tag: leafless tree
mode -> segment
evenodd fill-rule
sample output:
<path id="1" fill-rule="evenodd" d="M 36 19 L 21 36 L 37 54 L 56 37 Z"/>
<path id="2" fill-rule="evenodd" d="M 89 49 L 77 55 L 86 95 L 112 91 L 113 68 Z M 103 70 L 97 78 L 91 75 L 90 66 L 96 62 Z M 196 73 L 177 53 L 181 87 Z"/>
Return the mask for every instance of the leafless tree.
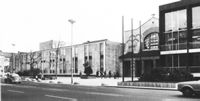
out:
<path id="1" fill-rule="evenodd" d="M 30 70 L 33 71 L 34 67 L 41 61 L 42 57 L 41 56 L 41 52 L 40 51 L 32 52 L 32 51 L 28 53 L 29 60 L 28 64 L 30 65 Z M 32 75 L 33 75 L 33 74 L 32 73 Z"/>

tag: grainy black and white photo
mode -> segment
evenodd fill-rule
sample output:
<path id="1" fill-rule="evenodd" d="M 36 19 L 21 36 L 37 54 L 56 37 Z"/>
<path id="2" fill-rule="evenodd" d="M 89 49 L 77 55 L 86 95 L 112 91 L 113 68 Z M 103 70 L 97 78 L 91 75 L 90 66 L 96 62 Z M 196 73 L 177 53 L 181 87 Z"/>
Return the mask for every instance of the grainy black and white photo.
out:
<path id="1" fill-rule="evenodd" d="M 0 101 L 199 101 L 200 99 L 200 0 L 1 0 L 0 3 L 0 93 Z"/>

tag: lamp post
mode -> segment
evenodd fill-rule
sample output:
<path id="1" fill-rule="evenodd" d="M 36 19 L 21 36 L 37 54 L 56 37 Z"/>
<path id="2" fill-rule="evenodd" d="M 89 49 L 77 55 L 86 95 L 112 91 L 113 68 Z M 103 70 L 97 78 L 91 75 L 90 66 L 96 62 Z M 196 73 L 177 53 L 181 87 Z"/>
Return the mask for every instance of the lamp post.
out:
<path id="1" fill-rule="evenodd" d="M 14 68 L 16 68 L 15 65 L 16 67 L 15 62 L 15 54 L 14 56 L 15 48 L 15 44 L 13 43 L 11 44 L 13 48 L 12 57 L 12 64 L 11 73 L 15 72 L 14 71 Z"/>
<path id="2" fill-rule="evenodd" d="M 72 53 L 73 49 L 73 24 L 76 22 L 72 19 L 67 20 L 71 23 L 71 84 L 73 84 L 73 74 L 74 70 L 73 65 L 73 54 L 72 56 L 73 52 Z"/>

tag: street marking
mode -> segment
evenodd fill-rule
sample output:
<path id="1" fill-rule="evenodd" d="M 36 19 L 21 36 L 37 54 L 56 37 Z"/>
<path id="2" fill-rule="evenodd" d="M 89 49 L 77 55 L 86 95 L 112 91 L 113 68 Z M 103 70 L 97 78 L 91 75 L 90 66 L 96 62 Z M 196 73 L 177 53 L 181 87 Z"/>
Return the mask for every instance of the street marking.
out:
<path id="1" fill-rule="evenodd" d="M 51 95 L 46 95 L 44 96 L 55 98 L 63 99 L 73 101 L 78 101 L 78 100 L 74 98 L 64 97 L 57 96 Z"/>
<path id="2" fill-rule="evenodd" d="M 94 92 L 84 92 L 87 94 L 97 95 L 110 96 L 118 96 L 116 97 L 121 96 L 125 96 L 123 95 L 110 93 L 106 93 Z"/>
<path id="3" fill-rule="evenodd" d="M 50 88 L 41 88 L 45 90 L 46 90 L 59 91 L 72 91 L 70 90 L 62 89 Z"/>
<path id="4" fill-rule="evenodd" d="M 13 90 L 7 90 L 10 92 L 20 93 L 24 93 L 25 92 Z"/>

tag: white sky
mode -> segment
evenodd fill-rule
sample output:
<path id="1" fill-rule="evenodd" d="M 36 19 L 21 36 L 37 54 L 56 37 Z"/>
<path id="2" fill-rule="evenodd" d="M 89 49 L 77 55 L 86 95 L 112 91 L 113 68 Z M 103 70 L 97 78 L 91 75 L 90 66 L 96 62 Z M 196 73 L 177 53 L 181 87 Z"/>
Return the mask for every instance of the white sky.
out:
<path id="1" fill-rule="evenodd" d="M 123 15 L 125 18 L 125 30 L 129 30 L 131 25 L 131 17 L 134 21 L 134 28 L 138 27 L 140 19 L 142 23 L 150 19 L 152 14 L 156 14 L 156 17 L 158 17 L 159 6 L 168 3 L 173 2 L 179 0 L 1 0 L 0 3 L 0 50 L 7 52 L 27 51 L 32 51 L 39 50 L 39 43 L 50 40 L 60 40 L 65 41 L 69 46 L 71 42 L 71 25 L 68 21 L 68 19 L 73 19 L 77 22 L 74 25 L 73 29 L 74 35 L 73 43 L 76 44 L 82 43 L 89 40 L 90 41 L 104 39 L 109 39 L 110 41 L 114 41 L 121 42 L 121 21 Z M 16 46 L 12 46 L 13 43 Z"/>

